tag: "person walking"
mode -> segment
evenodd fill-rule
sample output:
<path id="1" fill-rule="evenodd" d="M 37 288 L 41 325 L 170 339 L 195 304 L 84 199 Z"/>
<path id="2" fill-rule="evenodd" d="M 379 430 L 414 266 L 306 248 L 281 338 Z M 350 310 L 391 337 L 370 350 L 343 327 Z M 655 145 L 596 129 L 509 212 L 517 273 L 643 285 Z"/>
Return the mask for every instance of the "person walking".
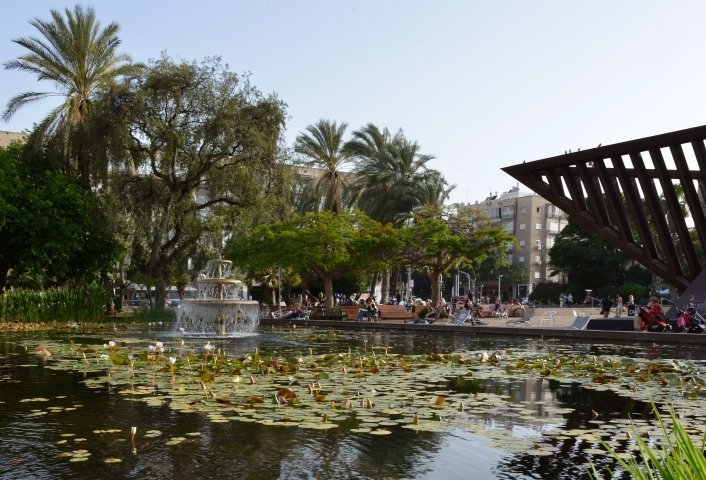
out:
<path id="1" fill-rule="evenodd" d="M 623 299 L 621 295 L 617 294 L 617 295 L 615 299 L 616 308 L 615 306 L 616 316 L 618 318 L 620 318 L 622 314 L 624 307 L 623 303 Z"/>
<path id="2" fill-rule="evenodd" d="M 566 297 L 564 293 L 562 292 L 559 297 L 559 304 L 560 308 L 563 308 L 565 303 Z"/>
<path id="3" fill-rule="evenodd" d="M 609 295 L 605 295 L 601 301 L 601 309 L 600 314 L 602 314 L 604 318 L 608 318 L 611 309 L 613 304 L 613 302 Z"/>

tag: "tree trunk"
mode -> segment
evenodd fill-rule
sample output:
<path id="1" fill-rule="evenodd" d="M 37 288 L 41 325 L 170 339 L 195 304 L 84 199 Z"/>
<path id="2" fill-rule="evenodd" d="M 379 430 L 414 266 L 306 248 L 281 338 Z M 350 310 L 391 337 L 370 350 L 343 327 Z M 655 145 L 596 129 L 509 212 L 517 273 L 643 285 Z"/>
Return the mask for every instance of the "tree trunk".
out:
<path id="1" fill-rule="evenodd" d="M 378 272 L 374 272 L 372 276 L 371 281 L 369 292 L 369 295 L 372 296 L 375 294 L 375 289 L 377 282 Z"/>
<path id="2" fill-rule="evenodd" d="M 326 276 L 322 279 L 324 284 L 325 302 L 325 306 L 328 308 L 334 308 L 334 297 L 333 284 L 333 280 L 331 275 L 324 275 Z"/>
<path id="3" fill-rule="evenodd" d="M 269 294 L 270 298 L 270 304 L 272 307 L 276 306 L 277 301 L 275 288 L 273 287 L 266 287 L 270 290 Z"/>
<path id="4" fill-rule="evenodd" d="M 441 297 L 441 284 L 440 280 L 441 276 L 441 272 L 432 272 L 430 280 L 431 280 L 432 300 L 432 307 L 437 308 L 438 304 Z"/>
<path id="5" fill-rule="evenodd" d="M 156 280 L 155 289 L 155 304 L 154 308 L 158 311 L 165 311 L 166 288 L 165 281 L 161 276 Z"/>
<path id="6" fill-rule="evenodd" d="M 391 271 L 390 269 L 386 269 L 382 275 L 382 279 L 381 294 L 380 303 L 386 304 L 388 301 L 390 289 L 390 285 Z"/>
<path id="7" fill-rule="evenodd" d="M 106 293 L 106 315 L 113 315 L 115 312 L 114 294 L 113 289 L 113 284 L 112 280 L 106 271 L 101 271 L 101 278 L 103 285 L 104 290 Z"/>

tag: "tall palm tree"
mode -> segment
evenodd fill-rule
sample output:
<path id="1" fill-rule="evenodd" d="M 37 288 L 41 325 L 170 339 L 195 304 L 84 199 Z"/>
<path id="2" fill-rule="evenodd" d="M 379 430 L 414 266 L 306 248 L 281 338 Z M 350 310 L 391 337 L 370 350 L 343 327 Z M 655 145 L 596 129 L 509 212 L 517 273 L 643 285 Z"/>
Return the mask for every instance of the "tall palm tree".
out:
<path id="1" fill-rule="evenodd" d="M 404 141 L 404 135 L 401 129 L 393 136 L 387 127 L 381 129 L 370 122 L 368 125 L 352 133 L 352 139 L 343 147 L 353 156 L 363 162 L 372 157 L 377 153 L 385 149 L 388 145 L 398 143 Z"/>
<path id="2" fill-rule="evenodd" d="M 419 145 L 402 137 L 384 146 L 367 158 L 361 158 L 356 168 L 354 188 L 358 196 L 358 206 L 370 216 L 384 223 L 391 223 L 398 226 L 402 224 L 412 216 L 412 211 L 417 207 L 427 202 L 427 184 L 431 178 L 443 178 L 434 170 L 429 170 L 426 164 L 435 157 L 431 155 L 421 154 Z"/>
<path id="3" fill-rule="evenodd" d="M 4 64 L 5 68 L 35 73 L 37 80 L 49 80 L 57 87 L 57 91 L 49 92 L 30 91 L 18 94 L 10 99 L 2 116 L 6 122 L 21 108 L 33 102 L 53 96 L 63 97 L 64 101 L 50 112 L 40 123 L 33 134 L 36 146 L 41 144 L 46 136 L 63 135 L 65 156 L 68 162 L 67 169 L 78 168 L 85 185 L 90 185 L 90 165 L 80 145 L 70 145 L 70 138 L 83 128 L 90 110 L 91 100 L 99 88 L 110 83 L 118 77 L 135 71 L 138 67 L 131 64 L 129 56 L 116 53 L 120 42 L 117 35 L 119 27 L 113 22 L 103 29 L 96 18 L 95 10 L 90 7 L 86 8 L 76 5 L 72 10 L 66 8 L 63 16 L 59 10 L 51 10 L 51 20 L 47 21 L 36 18 L 29 22 L 40 33 L 38 37 L 22 37 L 12 41 L 27 49 L 27 53 Z"/>
<path id="4" fill-rule="evenodd" d="M 358 160 L 352 189 L 357 200 L 357 205 L 369 216 L 385 224 L 389 223 L 399 226 L 411 218 L 414 209 L 429 202 L 442 204 L 448 195 L 433 199 L 433 186 L 442 187 L 446 184 L 440 173 L 434 170 L 429 170 L 426 165 L 434 156 L 421 154 L 419 145 L 406 139 L 401 130 L 393 137 L 386 128 L 382 130 L 370 124 L 363 129 L 353 133 L 354 138 L 346 147 Z M 390 270 L 383 272 L 382 299 L 386 300 L 390 274 Z M 372 292 L 378 276 L 374 274 L 371 288 Z"/>
<path id="5" fill-rule="evenodd" d="M 307 127 L 305 132 L 298 135 L 295 144 L 295 151 L 305 156 L 311 166 L 324 169 L 324 173 L 317 181 L 317 187 L 324 197 L 324 209 L 338 213 L 342 207 L 344 190 L 347 185 L 347 181 L 342 173 L 343 169 L 350 161 L 350 154 L 344 150 L 344 136 L 347 126 L 345 122 L 339 125 L 334 121 L 321 119 L 315 124 Z"/>
<path id="6" fill-rule="evenodd" d="M 441 208 L 446 200 L 448 199 L 451 192 L 455 187 L 455 185 L 449 185 L 441 173 L 436 170 L 428 170 L 425 174 L 418 178 L 418 183 L 417 198 L 420 206 L 435 206 Z"/>

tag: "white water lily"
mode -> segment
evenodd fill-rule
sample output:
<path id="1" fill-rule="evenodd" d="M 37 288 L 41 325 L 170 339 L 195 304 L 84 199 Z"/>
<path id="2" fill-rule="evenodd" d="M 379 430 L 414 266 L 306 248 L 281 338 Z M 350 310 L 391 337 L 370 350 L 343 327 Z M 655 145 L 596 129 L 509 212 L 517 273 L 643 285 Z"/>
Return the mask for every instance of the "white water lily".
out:
<path id="1" fill-rule="evenodd" d="M 215 346 L 211 344 L 210 345 L 210 341 L 207 341 L 203 348 L 208 352 L 213 351 L 215 348 Z"/>
<path id="2" fill-rule="evenodd" d="M 114 340 L 110 340 L 108 343 L 108 346 L 112 348 L 113 347 L 115 347 L 116 343 Z"/>
<path id="3" fill-rule="evenodd" d="M 169 361 L 171 364 L 175 364 L 177 360 L 177 358 L 175 357 L 168 357 Z"/>

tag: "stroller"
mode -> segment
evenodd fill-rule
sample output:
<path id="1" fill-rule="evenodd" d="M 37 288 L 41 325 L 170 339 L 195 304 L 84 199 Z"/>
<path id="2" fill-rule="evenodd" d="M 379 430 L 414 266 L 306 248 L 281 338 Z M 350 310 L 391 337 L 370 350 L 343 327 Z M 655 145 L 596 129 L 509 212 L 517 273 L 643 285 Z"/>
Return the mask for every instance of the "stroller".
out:
<path id="1" fill-rule="evenodd" d="M 684 311 L 678 309 L 678 316 L 676 322 L 676 327 L 675 331 L 686 333 L 706 333 L 706 322 L 700 313 L 696 309 L 693 304 L 689 304 L 686 310 Z"/>
<path id="2" fill-rule="evenodd" d="M 663 315 L 656 313 L 645 307 L 641 307 L 638 314 L 640 321 L 640 331 L 657 332 L 668 332 L 672 330 L 671 325 L 666 320 Z"/>

